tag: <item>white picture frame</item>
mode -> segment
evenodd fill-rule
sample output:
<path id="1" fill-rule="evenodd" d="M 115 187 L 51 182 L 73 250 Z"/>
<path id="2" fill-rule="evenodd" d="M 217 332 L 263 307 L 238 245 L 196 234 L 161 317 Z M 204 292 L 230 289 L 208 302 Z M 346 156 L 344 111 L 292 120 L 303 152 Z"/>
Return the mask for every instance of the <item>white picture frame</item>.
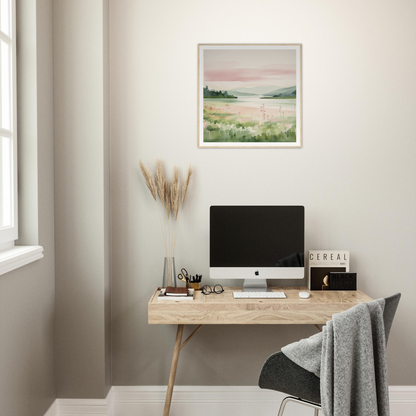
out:
<path id="1" fill-rule="evenodd" d="M 198 44 L 198 148 L 302 148 L 302 44 Z"/>

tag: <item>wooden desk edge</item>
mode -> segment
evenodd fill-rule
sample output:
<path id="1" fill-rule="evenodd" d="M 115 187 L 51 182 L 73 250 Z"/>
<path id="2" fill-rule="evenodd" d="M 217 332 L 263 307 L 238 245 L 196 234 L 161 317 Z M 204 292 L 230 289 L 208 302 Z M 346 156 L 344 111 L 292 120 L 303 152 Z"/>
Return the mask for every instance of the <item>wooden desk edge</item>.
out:
<path id="1" fill-rule="evenodd" d="M 292 302 L 283 302 L 279 300 L 261 299 L 236 300 L 235 303 L 227 301 L 217 302 L 212 298 L 213 302 L 206 303 L 201 301 L 185 302 L 160 302 L 156 299 L 160 286 L 153 293 L 148 304 L 148 324 L 184 324 L 188 325 L 211 324 L 324 324 L 331 319 L 333 314 L 341 312 L 362 302 L 367 302 L 372 300 L 369 296 L 360 291 L 337 291 L 332 293 L 342 294 L 344 298 L 351 294 L 353 298 L 358 297 L 357 302 L 353 303 L 340 301 L 316 303 L 307 302 L 312 299 L 287 299 Z M 305 287 L 272 288 L 285 291 L 305 291 Z M 322 297 L 331 293 L 321 291 L 311 291 L 312 297 L 314 293 Z M 232 287 L 225 290 L 234 291 L 242 288 Z M 244 311 L 244 305 L 251 305 Z"/>
<path id="2" fill-rule="evenodd" d="M 158 292 L 161 288 L 162 287 L 157 287 L 153 293 L 148 303 L 149 307 L 151 304 L 155 299 Z"/>

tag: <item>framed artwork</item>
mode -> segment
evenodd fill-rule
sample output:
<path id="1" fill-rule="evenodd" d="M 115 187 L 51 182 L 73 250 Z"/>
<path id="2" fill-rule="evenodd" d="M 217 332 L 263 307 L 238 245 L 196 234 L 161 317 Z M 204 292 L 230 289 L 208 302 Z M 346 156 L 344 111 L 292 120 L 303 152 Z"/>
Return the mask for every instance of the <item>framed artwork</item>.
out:
<path id="1" fill-rule="evenodd" d="M 198 44 L 198 146 L 202 148 L 233 148 L 302 147 L 302 96 L 301 73 L 301 44 Z"/>

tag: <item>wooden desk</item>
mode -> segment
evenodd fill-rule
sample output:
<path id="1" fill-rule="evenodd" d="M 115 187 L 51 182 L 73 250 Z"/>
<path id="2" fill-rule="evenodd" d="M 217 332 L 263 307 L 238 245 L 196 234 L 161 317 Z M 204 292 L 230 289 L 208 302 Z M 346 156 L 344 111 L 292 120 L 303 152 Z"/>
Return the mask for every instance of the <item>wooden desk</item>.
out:
<path id="1" fill-rule="evenodd" d="M 306 287 L 299 287 L 272 288 L 273 291 L 284 291 L 287 297 L 286 299 L 234 299 L 232 291 L 241 291 L 241 287 L 224 287 L 224 293 L 220 294 L 203 295 L 200 291 L 196 291 L 194 301 L 183 301 L 177 300 L 159 301 L 157 297 L 161 288 L 156 289 L 151 298 L 148 305 L 148 324 L 174 324 L 178 325 L 163 416 L 169 415 L 174 384 L 180 349 L 206 324 L 212 325 L 221 324 L 307 324 L 322 325 L 332 319 L 332 315 L 348 309 L 362 302 L 367 302 L 372 299 L 360 291 L 313 291 L 308 299 L 299 298 L 299 291 L 309 291 Z M 182 343 L 182 337 L 184 325 L 199 325 L 189 337 Z"/>

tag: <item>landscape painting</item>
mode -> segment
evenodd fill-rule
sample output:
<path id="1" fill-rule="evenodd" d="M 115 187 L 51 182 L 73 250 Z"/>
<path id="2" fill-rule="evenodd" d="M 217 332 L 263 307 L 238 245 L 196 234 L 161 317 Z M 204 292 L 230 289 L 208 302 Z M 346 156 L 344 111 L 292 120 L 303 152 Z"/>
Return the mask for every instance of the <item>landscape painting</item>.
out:
<path id="1" fill-rule="evenodd" d="M 198 141 L 199 147 L 301 147 L 301 45 L 215 45 L 199 45 L 199 100 Z"/>

